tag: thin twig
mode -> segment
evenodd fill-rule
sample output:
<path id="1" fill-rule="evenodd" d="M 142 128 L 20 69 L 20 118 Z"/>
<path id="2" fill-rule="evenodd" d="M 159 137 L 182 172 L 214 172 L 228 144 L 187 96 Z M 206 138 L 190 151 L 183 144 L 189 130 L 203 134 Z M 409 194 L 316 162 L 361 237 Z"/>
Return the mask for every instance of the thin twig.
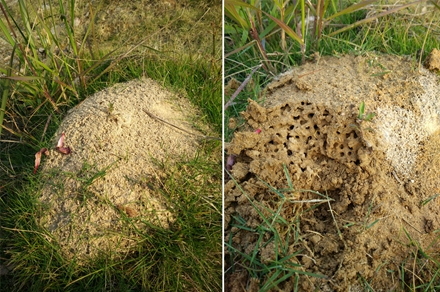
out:
<path id="1" fill-rule="evenodd" d="M 338 226 L 337 222 L 333 213 L 333 211 L 329 200 L 328 203 L 330 211 L 332 217 L 336 228 L 339 236 L 342 241 L 343 241 L 345 248 L 346 249 L 347 249 L 347 245 Z"/>
<path id="2" fill-rule="evenodd" d="M 392 174 L 394 177 L 399 183 L 400 184 L 402 184 L 402 182 L 398 177 L 395 171 L 392 171 Z"/>
<path id="3" fill-rule="evenodd" d="M 210 136 L 198 135 L 194 133 L 188 131 L 173 124 L 158 117 L 154 115 L 150 112 L 145 109 L 142 110 L 146 113 L 146 114 L 152 118 L 169 125 L 184 132 L 202 139 L 213 140 L 217 140 L 221 141 L 221 138 Z"/>
<path id="4" fill-rule="evenodd" d="M 234 93 L 231 97 L 229 101 L 225 104 L 224 109 L 225 110 L 231 105 L 233 101 L 243 89 L 250 80 L 252 76 L 256 71 L 257 70 L 263 66 L 261 63 L 260 65 L 256 66 L 250 74 L 242 83 Z"/>
<path id="5" fill-rule="evenodd" d="M 51 120 L 52 114 L 50 114 L 45 125 L 42 136 L 41 135 L 41 140 L 39 141 L 43 141 L 45 135 L 48 127 Z"/>

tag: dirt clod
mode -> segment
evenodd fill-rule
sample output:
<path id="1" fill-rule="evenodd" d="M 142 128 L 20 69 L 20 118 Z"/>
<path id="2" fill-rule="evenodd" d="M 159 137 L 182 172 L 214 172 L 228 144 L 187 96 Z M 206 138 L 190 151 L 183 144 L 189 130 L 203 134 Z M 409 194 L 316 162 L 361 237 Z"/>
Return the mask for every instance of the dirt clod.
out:
<path id="1" fill-rule="evenodd" d="M 440 50 L 436 49 L 433 49 L 433 50 L 428 56 L 425 62 L 425 65 L 427 69 L 434 71 L 440 71 Z"/>

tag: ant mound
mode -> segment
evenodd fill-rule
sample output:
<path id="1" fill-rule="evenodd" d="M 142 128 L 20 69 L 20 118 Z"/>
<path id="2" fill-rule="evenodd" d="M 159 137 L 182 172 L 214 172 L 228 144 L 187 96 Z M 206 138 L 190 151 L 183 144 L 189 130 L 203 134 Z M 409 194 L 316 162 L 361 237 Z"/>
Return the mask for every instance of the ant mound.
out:
<path id="1" fill-rule="evenodd" d="M 228 181 L 225 186 L 225 240 L 229 245 L 225 259 L 227 264 L 226 287 L 231 291 L 238 287 L 248 287 L 249 291 L 256 291 L 263 285 L 270 285 L 279 280 L 278 288 L 283 291 L 294 291 L 299 282 L 300 291 L 364 291 L 360 288 L 366 283 L 376 291 L 385 291 L 402 286 L 401 282 L 420 284 L 430 282 L 429 268 L 436 270 L 435 261 L 419 259 L 418 251 L 438 259 L 440 247 L 436 233 L 440 228 L 440 179 L 440 89 L 438 76 L 410 61 L 396 56 L 367 55 L 323 58 L 317 63 L 308 63 L 283 75 L 265 88 L 263 106 L 249 99 L 249 107 L 242 114 L 247 122 L 237 130 L 227 149 L 230 161 L 234 160 Z M 252 274 L 241 267 L 248 265 L 251 257 L 255 269 L 267 273 Z M 271 273 L 275 266 L 283 266 L 278 275 Z M 241 263 L 236 263 L 242 254 L 250 255 Z M 285 276 L 295 269 L 299 278 Z"/>
<path id="2" fill-rule="evenodd" d="M 55 145 L 61 136 L 65 137 L 65 148 L 70 147 L 70 154 L 63 154 L 51 149 L 48 159 L 44 161 L 42 178 L 46 181 L 40 200 L 46 208 L 39 222 L 48 229 L 66 257 L 84 260 L 110 251 L 115 254 L 129 250 L 136 242 L 136 235 L 126 235 L 127 220 L 133 224 L 140 230 L 145 230 L 152 225 L 168 228 L 176 219 L 172 210 L 172 206 L 162 191 L 161 179 L 163 175 L 161 169 L 170 165 L 176 160 L 196 153 L 199 143 L 196 136 L 185 132 L 196 133 L 188 121 L 195 113 L 186 98 L 178 98 L 150 79 L 142 79 L 120 84 L 97 93 L 88 98 L 68 113 L 57 131 Z"/>

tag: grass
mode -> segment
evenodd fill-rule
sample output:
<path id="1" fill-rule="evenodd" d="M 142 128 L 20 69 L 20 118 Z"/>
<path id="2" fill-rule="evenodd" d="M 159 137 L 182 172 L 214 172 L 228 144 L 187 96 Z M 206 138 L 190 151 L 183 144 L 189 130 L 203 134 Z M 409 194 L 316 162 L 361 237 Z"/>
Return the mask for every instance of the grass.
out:
<path id="1" fill-rule="evenodd" d="M 64 258 L 60 248 L 49 232 L 36 222 L 36 218 L 41 218 L 45 212 L 49 212 L 39 200 L 41 187 L 43 183 L 38 176 L 29 175 L 28 187 L 18 191 L 15 195 L 2 202 L 3 230 L 4 235 L 3 242 L 7 250 L 6 255 L 9 259 L 8 263 L 14 268 L 14 272 L 4 278 L 11 283 L 12 291 L 41 291 L 46 290 L 81 291 L 97 291 L 105 288 L 112 291 L 148 291 L 152 290 L 171 291 L 217 291 L 221 288 L 220 277 L 220 266 L 221 206 L 218 199 L 221 185 L 209 183 L 205 180 L 212 180 L 213 173 L 220 173 L 220 166 L 202 157 L 179 161 L 176 165 L 158 165 L 166 173 L 157 187 L 170 204 L 177 219 L 169 228 L 162 228 L 148 222 L 143 222 L 148 228 L 141 230 L 134 219 L 124 216 L 122 235 L 137 241 L 136 248 L 122 255 L 104 254 L 85 265 L 75 260 L 70 261 Z M 86 164 L 83 173 L 80 178 L 84 189 L 82 201 L 91 199 L 86 190 L 93 180 L 105 176 L 105 169 L 98 170 Z M 109 204 L 102 197 L 100 204 Z"/>
<path id="2" fill-rule="evenodd" d="M 271 291 L 271 289 L 280 289 L 279 285 L 287 280 L 295 283 L 296 291 L 300 281 L 307 281 L 307 277 L 312 277 L 326 279 L 325 275 L 308 272 L 294 259 L 301 255 L 302 249 L 292 252 L 291 247 L 300 247 L 303 239 L 300 233 L 300 226 L 301 216 L 321 204 L 327 203 L 333 199 L 316 192 L 303 190 L 295 190 L 291 184 L 291 179 L 285 165 L 284 169 L 289 186 L 287 190 L 278 190 L 266 184 L 269 190 L 282 199 L 271 206 L 266 206 L 249 197 L 239 184 L 234 180 L 236 186 L 246 198 L 259 215 L 260 224 L 256 226 L 255 222 L 248 224 L 245 219 L 238 214 L 232 216 L 231 226 L 235 231 L 227 232 L 226 249 L 227 267 L 226 274 L 245 268 L 250 278 L 255 279 L 261 283 L 258 291 Z M 257 237 L 256 243 L 249 254 L 233 245 L 233 237 L 241 233 L 250 233 Z M 311 201 L 295 201 L 295 194 L 306 192 L 313 193 L 325 199 L 317 199 Z M 281 215 L 283 210 L 293 208 L 292 218 L 285 218 Z"/>
<path id="3" fill-rule="evenodd" d="M 2 81 L 2 113 L 4 117 L 0 122 L 3 130 L 0 137 L 0 268 L 8 267 L 9 271 L 0 275 L 1 286 L 14 291 L 219 291 L 221 287 L 221 142 L 208 140 L 193 157 L 180 157 L 174 164 L 157 165 L 164 173 L 159 182 L 161 194 L 169 203 L 177 219 L 168 229 L 146 222 L 150 229 L 140 230 L 129 216 L 123 216 L 123 235 L 136 238 L 135 248 L 122 255 L 104 254 L 86 264 L 64 258 L 60 247 L 49 231 L 40 225 L 38 219 L 49 211 L 39 200 L 44 181 L 42 174 L 33 175 L 34 154 L 40 149 L 50 144 L 53 136 L 67 111 L 83 100 L 86 96 L 117 83 L 143 77 L 150 77 L 180 96 L 188 99 L 199 109 L 201 122 L 207 124 L 220 136 L 222 126 L 221 115 L 221 30 L 220 1 L 184 1 L 185 9 L 175 9 L 164 15 L 162 6 L 150 6 L 142 1 L 130 3 L 130 13 L 119 17 L 127 17 L 123 27 L 116 19 L 102 16 L 126 3 L 121 1 L 101 2 L 89 6 L 85 1 L 45 1 L 47 10 L 37 10 L 44 3 L 37 1 L 27 2 L 19 1 L 16 7 L 7 7 L 5 1 L 0 2 L 4 9 L 0 36 L 10 43 L 10 62 L 0 65 L 0 71 L 6 75 Z M 91 165 L 85 165 L 83 198 L 88 201 L 87 184 L 106 176 L 106 169 L 96 169 Z M 129 22 L 132 13 L 142 13 L 142 21 Z M 118 33 L 104 34 L 102 27 Z M 103 196 L 99 204 L 110 204 Z M 74 25 L 79 19 L 84 25 L 78 27 Z M 162 15 L 160 23 L 156 22 L 158 13 Z M 93 21 L 86 22 L 86 12 Z M 10 38 L 12 30 L 16 35 Z"/>
<path id="4" fill-rule="evenodd" d="M 322 56 L 351 54 L 360 55 L 370 52 L 407 56 L 420 66 L 429 52 L 440 45 L 440 29 L 438 25 L 439 7 L 437 2 L 421 1 L 408 4 L 391 4 L 378 1 L 314 1 L 310 2 L 300 1 L 293 3 L 285 1 L 248 1 L 244 4 L 233 0 L 226 0 L 225 37 L 225 141 L 231 141 L 234 131 L 240 129 L 245 122 L 239 113 L 246 110 L 248 98 L 259 101 L 265 100 L 261 93 L 268 83 L 277 75 L 316 57 L 318 53 Z M 301 234 L 300 227 L 307 223 L 305 219 L 306 212 L 294 213 L 293 218 L 280 218 L 278 208 L 286 208 L 285 197 L 275 196 L 270 207 L 257 203 L 258 199 L 250 199 L 242 204 L 248 204 L 255 209 L 260 225 L 251 224 L 237 214 L 232 216 L 229 225 L 225 226 L 226 232 L 225 243 L 227 251 L 225 259 L 227 263 L 226 278 L 236 271 L 245 270 L 248 276 L 247 288 L 253 291 L 271 289 L 283 289 L 283 281 L 290 277 L 292 291 L 301 291 L 298 271 L 305 271 L 302 266 L 289 267 L 287 263 L 297 263 L 301 253 L 300 245 L 295 246 L 286 254 L 282 244 L 288 236 L 291 242 L 301 241 L 307 234 Z M 407 262 L 402 264 L 399 271 L 388 271 L 398 282 L 398 288 L 404 291 L 436 291 L 440 269 L 438 252 L 432 250 L 422 251 L 420 242 L 407 238 L 415 250 L 408 255 Z M 274 256 L 274 261 L 264 262 L 261 255 L 268 243 L 274 244 L 274 251 L 282 251 Z M 367 215 L 359 232 L 366 232 L 379 221 L 370 219 Z M 248 247 L 246 242 L 237 243 L 233 239 L 239 233 L 249 233 L 248 237 L 236 237 L 243 238 L 251 238 L 252 245 Z M 369 281 L 359 274 L 359 284 L 367 291 L 374 291 Z M 369 120 L 374 116 L 365 113 L 361 104 L 360 113 L 362 119 Z M 429 13 L 423 13 L 423 7 L 428 4 L 434 5 Z M 285 226 L 285 233 L 280 234 L 280 222 L 289 222 Z M 322 21 L 307 21 L 308 16 L 319 16 Z M 336 220 L 331 210 L 333 220 L 337 228 L 342 224 Z M 296 210 L 301 207 L 299 201 L 291 209 Z M 233 120 L 232 128 L 227 127 L 229 120 Z M 277 192 L 269 187 L 266 191 Z M 358 10 L 352 9 L 356 2 Z M 351 226 L 356 223 L 349 223 L 345 227 Z M 290 254 L 292 258 L 284 258 Z"/>

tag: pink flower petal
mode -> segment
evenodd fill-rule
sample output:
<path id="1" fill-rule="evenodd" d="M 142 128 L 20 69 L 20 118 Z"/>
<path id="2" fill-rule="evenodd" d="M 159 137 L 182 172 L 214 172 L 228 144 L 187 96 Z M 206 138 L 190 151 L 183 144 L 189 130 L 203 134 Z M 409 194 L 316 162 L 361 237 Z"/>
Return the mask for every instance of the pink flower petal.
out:
<path id="1" fill-rule="evenodd" d="M 254 132 L 258 134 L 261 132 L 261 129 L 258 129 Z"/>
<path id="2" fill-rule="evenodd" d="M 63 132 L 58 142 L 57 147 L 57 148 L 61 148 L 65 146 L 64 145 L 65 133 Z"/>

